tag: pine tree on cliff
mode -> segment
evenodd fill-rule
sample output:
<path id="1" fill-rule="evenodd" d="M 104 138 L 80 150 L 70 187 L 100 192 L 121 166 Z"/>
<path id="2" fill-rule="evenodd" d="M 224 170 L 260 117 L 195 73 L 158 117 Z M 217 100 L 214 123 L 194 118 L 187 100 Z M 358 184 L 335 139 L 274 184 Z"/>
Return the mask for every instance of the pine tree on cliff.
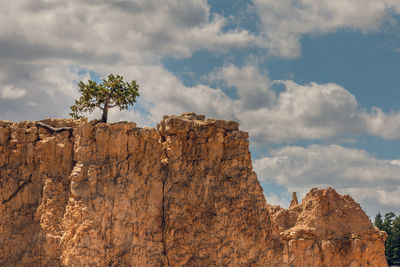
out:
<path id="1" fill-rule="evenodd" d="M 110 74 L 107 80 L 103 79 L 102 83 L 98 84 L 94 81 L 89 80 L 87 84 L 80 81 L 78 85 L 81 96 L 78 100 L 75 100 L 75 104 L 69 108 L 73 111 L 68 114 L 77 119 L 83 118 L 82 112 L 87 112 L 92 113 L 98 107 L 102 112 L 101 122 L 107 122 L 108 116 L 108 112 L 110 108 L 117 107 L 121 110 L 127 109 L 131 105 L 135 104 L 136 99 L 139 95 L 139 86 L 135 80 L 128 82 L 123 82 L 123 76 Z"/>

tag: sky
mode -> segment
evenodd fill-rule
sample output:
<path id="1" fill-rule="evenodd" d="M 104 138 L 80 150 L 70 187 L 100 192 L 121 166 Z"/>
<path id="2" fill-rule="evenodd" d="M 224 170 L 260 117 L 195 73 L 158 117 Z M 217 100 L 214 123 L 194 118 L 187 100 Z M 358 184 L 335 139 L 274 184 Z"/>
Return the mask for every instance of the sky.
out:
<path id="1" fill-rule="evenodd" d="M 323 188 L 332 187 L 342 194 L 350 194 L 363 208 L 372 219 L 378 211 L 400 214 L 400 0 L 394 0 L 234 0 L 34 0 L 0 1 L 0 120 L 38 120 L 50 117 L 68 117 L 69 108 L 79 96 L 77 82 L 89 80 L 99 81 L 110 73 L 122 75 L 126 81 L 135 80 L 140 84 L 140 97 L 134 106 L 124 111 L 112 109 L 109 116 L 111 121 L 127 120 L 136 122 L 142 126 L 154 126 L 166 114 L 193 112 L 215 118 L 239 121 L 241 130 L 249 132 L 253 166 L 264 190 L 267 202 L 287 208 L 292 191 L 296 191 L 301 199 L 312 187 Z M 98 112 L 88 116 L 92 118 L 99 116 Z"/>

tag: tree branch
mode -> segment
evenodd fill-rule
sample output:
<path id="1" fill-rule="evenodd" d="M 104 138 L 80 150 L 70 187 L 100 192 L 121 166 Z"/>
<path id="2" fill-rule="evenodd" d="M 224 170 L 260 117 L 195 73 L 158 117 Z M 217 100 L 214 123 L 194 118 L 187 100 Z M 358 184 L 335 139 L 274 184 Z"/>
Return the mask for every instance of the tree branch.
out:
<path id="1" fill-rule="evenodd" d="M 71 127 L 67 127 L 55 128 L 41 122 L 36 122 L 36 126 L 39 126 L 44 128 L 51 132 L 56 132 L 56 133 L 64 131 L 68 131 L 72 132 L 74 129 Z"/>

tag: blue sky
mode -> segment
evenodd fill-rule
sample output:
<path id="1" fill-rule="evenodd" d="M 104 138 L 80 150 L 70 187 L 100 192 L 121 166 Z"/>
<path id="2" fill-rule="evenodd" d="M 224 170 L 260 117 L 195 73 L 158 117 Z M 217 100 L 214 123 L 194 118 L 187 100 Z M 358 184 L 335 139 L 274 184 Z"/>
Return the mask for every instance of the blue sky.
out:
<path id="1" fill-rule="evenodd" d="M 35 120 L 47 117 L 66 117 L 70 106 L 78 95 L 77 81 L 91 79 L 97 80 L 109 73 L 120 73 L 127 79 L 136 79 L 141 86 L 141 96 L 137 104 L 127 111 L 111 111 L 110 120 L 131 120 L 146 126 L 154 126 L 164 115 L 192 111 L 211 117 L 240 121 L 241 129 L 249 132 L 254 167 L 263 186 L 268 203 L 287 206 L 292 191 L 297 191 L 301 198 L 312 187 L 333 187 L 343 194 L 349 194 L 358 201 L 372 218 L 378 211 L 385 212 L 389 210 L 400 213 L 400 47 L 400 2 L 396 0 L 371 1 L 367 0 L 280 0 L 229 1 L 225 0 L 161 0 L 67 1 L 26 0 L 6 1 L 0 0 L 3 7 L 0 14 L 0 119 L 15 120 Z"/>

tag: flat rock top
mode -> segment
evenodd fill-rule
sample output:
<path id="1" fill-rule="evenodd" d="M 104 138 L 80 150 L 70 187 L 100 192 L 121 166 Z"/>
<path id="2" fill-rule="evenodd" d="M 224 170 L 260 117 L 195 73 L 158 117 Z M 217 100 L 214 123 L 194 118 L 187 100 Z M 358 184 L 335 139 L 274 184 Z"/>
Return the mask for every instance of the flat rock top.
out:
<path id="1" fill-rule="evenodd" d="M 85 120 L 70 119 L 62 118 L 48 118 L 50 119 L 46 119 L 40 120 L 38 121 L 55 128 L 66 127 L 74 127 L 72 128 L 78 127 L 83 124 L 87 123 L 87 121 Z M 19 128 L 26 128 L 35 127 L 36 125 L 36 121 L 28 121 L 14 122 L 6 120 L 0 120 L 0 127 L 8 127 L 13 126 Z"/>
<path id="2" fill-rule="evenodd" d="M 177 130 L 185 130 L 189 127 L 212 127 L 221 128 L 227 131 L 239 131 L 239 123 L 234 121 L 230 121 L 213 119 L 205 119 L 205 115 L 199 115 L 192 112 L 187 112 L 180 115 L 165 115 L 156 128 L 167 130 L 171 128 L 171 127 Z M 45 119 L 38 121 L 53 127 L 57 128 L 64 127 L 71 127 L 76 128 L 80 126 L 85 124 L 89 124 L 96 125 L 96 127 L 103 127 L 112 126 L 119 125 L 130 124 L 134 127 L 136 127 L 136 123 L 125 121 L 116 122 L 112 123 L 102 123 L 96 120 L 88 121 L 84 119 L 80 120 L 81 119 L 52 118 Z M 34 121 L 29 121 L 15 122 L 4 120 L 0 120 L 0 127 L 8 127 L 12 126 L 20 128 L 27 128 L 34 127 L 36 122 Z M 167 129 L 166 126 L 170 127 Z"/>
<path id="3" fill-rule="evenodd" d="M 167 132 L 170 134 L 174 132 L 188 131 L 191 128 L 203 128 L 212 127 L 219 128 L 225 131 L 239 131 L 239 123 L 234 121 L 230 121 L 213 119 L 208 119 L 206 120 L 204 115 L 198 115 L 194 113 L 184 113 L 179 116 L 171 115 L 173 116 L 164 116 L 161 122 L 157 125 L 157 129 L 161 132 Z"/>

